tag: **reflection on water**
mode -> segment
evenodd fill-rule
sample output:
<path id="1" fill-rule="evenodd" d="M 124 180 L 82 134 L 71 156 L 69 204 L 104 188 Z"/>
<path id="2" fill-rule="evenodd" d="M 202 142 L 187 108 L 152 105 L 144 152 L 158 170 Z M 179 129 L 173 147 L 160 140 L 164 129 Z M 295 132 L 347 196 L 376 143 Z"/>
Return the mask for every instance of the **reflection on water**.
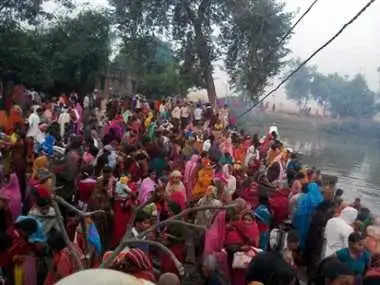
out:
<path id="1" fill-rule="evenodd" d="M 303 163 L 309 166 L 314 166 L 320 169 L 325 173 L 338 176 L 339 181 L 337 186 L 345 190 L 345 199 L 351 202 L 357 197 L 361 197 L 363 205 L 370 208 L 375 213 L 380 214 L 380 173 L 377 172 L 380 170 L 380 152 L 379 150 L 380 142 L 357 137 L 325 135 L 318 132 L 314 132 L 310 135 L 303 135 L 299 132 L 291 129 L 280 129 L 281 139 L 288 146 L 292 147 L 294 150 L 304 154 Z"/>

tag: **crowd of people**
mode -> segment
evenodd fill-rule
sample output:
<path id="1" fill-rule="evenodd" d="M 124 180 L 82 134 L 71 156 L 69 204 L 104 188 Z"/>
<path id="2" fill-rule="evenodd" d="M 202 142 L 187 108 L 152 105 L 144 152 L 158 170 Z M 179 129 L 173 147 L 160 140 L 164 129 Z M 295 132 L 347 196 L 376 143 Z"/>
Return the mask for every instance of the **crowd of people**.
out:
<path id="1" fill-rule="evenodd" d="M 227 105 L 218 106 L 174 98 L 150 101 L 139 95 L 126 99 L 104 98 L 97 91 L 82 98 L 75 94 L 50 99 L 22 108 L 14 104 L 7 110 L 0 112 L 1 181 L 0 198 L 0 262 L 2 281 L 6 284 L 53 284 L 85 268 L 97 269 L 106 262 L 113 269 L 155 284 L 167 285 L 192 284 L 223 285 L 262 284 L 266 285 L 311 284 L 347 285 L 366 284 L 380 284 L 380 219 L 375 216 L 356 199 L 351 205 L 344 200 L 344 191 L 323 183 L 323 176 L 317 169 L 304 167 L 295 153 L 281 142 L 278 128 L 274 126 L 261 134 L 251 135 L 235 127 Z M 125 236 L 139 241 L 122 249 L 115 259 L 108 260 Z M 187 266 L 185 272 L 181 272 L 176 261 L 167 252 L 153 246 L 148 241 L 158 242 L 172 252 L 178 261 Z M 197 273 L 200 281 L 191 281 Z M 182 211 L 195 208 L 203 208 L 197 211 Z"/>

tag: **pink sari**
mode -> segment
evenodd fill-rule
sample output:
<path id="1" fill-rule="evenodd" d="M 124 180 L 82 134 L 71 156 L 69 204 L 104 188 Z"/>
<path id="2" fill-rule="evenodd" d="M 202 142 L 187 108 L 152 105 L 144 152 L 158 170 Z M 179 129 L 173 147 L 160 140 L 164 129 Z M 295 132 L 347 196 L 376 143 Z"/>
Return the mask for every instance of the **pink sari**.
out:
<path id="1" fill-rule="evenodd" d="M 19 183 L 17 176 L 15 173 L 11 173 L 9 183 L 3 187 L 0 191 L 1 193 L 9 198 L 9 202 L 8 204 L 11 212 L 13 221 L 21 214 L 22 203 L 21 200 L 21 195 Z"/>
<path id="2" fill-rule="evenodd" d="M 82 121 L 83 113 L 83 109 L 79 103 L 77 103 L 75 107 L 76 114 L 77 116 L 77 120 L 75 121 L 77 134 L 79 134 L 83 127 Z"/>
<path id="3" fill-rule="evenodd" d="M 149 177 L 148 177 L 143 180 L 139 190 L 139 193 L 138 200 L 140 204 L 143 204 L 149 200 L 150 196 L 151 193 L 155 191 L 155 189 L 156 183 Z"/>
<path id="4" fill-rule="evenodd" d="M 216 214 L 216 215 L 213 222 L 205 234 L 205 238 L 204 251 L 203 255 L 206 256 L 222 250 L 224 246 L 225 235 L 226 229 L 226 224 L 225 220 L 226 216 L 226 211 L 224 210 Z"/>
<path id="5" fill-rule="evenodd" d="M 196 171 L 198 167 L 199 155 L 192 155 L 191 160 L 187 162 L 185 166 L 184 179 L 184 183 L 186 188 L 187 194 L 187 199 L 191 201 L 191 193 L 196 183 Z"/>
<path id="6" fill-rule="evenodd" d="M 219 265 L 221 270 L 229 280 L 230 271 L 228 265 L 228 259 L 227 252 L 223 249 L 225 241 L 226 233 L 226 224 L 225 220 L 226 216 L 226 212 L 227 211 L 223 210 L 218 212 L 214 218 L 214 220 L 210 227 L 207 230 L 205 234 L 204 250 L 203 255 L 204 258 L 210 255 L 214 255 Z"/>

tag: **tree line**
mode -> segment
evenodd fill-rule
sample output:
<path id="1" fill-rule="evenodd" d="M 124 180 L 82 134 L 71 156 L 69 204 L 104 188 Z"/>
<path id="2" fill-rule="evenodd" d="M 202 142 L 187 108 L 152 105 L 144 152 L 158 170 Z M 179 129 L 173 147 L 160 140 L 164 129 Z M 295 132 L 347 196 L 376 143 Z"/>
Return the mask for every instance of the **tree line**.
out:
<path id="1" fill-rule="evenodd" d="M 142 0 L 138 1 L 108 0 L 110 9 L 96 10 L 89 8 L 80 10 L 74 5 L 78 1 L 66 0 L 8 0 L 0 2 L 0 75 L 4 84 L 10 78 L 29 87 L 55 94 L 61 92 L 74 91 L 84 94 L 94 88 L 96 78 L 113 68 L 132 71 L 137 79 L 136 91 L 150 97 L 185 95 L 190 88 L 206 89 L 211 102 L 215 102 L 214 66 L 216 62 L 222 62 L 231 79 L 231 83 L 236 92 L 241 92 L 254 99 L 261 95 L 270 78 L 279 73 L 286 64 L 285 57 L 289 52 L 286 46 L 288 40 L 280 41 L 290 27 L 293 14 L 285 11 L 283 1 L 275 0 L 159 0 Z M 66 12 L 58 13 L 47 12 L 44 6 L 46 2 L 54 2 Z M 114 55 L 115 45 L 118 51 Z"/>
<path id="2" fill-rule="evenodd" d="M 372 118 L 380 109 L 380 105 L 376 103 L 376 93 L 371 90 L 362 74 L 357 74 L 353 77 L 345 76 L 335 73 L 325 75 L 319 72 L 316 66 L 305 66 L 290 79 L 286 85 L 286 90 L 287 98 L 296 102 L 301 112 L 305 112 L 309 107 L 310 100 L 315 100 L 322 109 L 325 116 L 329 112 L 335 118 L 345 118 L 349 117 L 356 118 Z M 298 66 L 301 62 L 300 58 L 292 62 L 292 66 Z"/>

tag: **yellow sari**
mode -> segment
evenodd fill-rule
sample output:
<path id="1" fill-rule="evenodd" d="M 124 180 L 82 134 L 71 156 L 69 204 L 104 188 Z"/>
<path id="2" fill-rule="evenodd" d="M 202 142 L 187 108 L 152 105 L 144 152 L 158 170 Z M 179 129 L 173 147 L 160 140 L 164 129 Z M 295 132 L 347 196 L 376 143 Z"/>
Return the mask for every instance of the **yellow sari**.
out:
<path id="1" fill-rule="evenodd" d="M 201 198 L 206 195 L 208 187 L 210 186 L 214 175 L 212 167 L 208 165 L 202 168 L 198 173 L 198 178 L 195 186 L 193 190 L 192 191 L 192 196 L 194 200 L 197 200 Z"/>

